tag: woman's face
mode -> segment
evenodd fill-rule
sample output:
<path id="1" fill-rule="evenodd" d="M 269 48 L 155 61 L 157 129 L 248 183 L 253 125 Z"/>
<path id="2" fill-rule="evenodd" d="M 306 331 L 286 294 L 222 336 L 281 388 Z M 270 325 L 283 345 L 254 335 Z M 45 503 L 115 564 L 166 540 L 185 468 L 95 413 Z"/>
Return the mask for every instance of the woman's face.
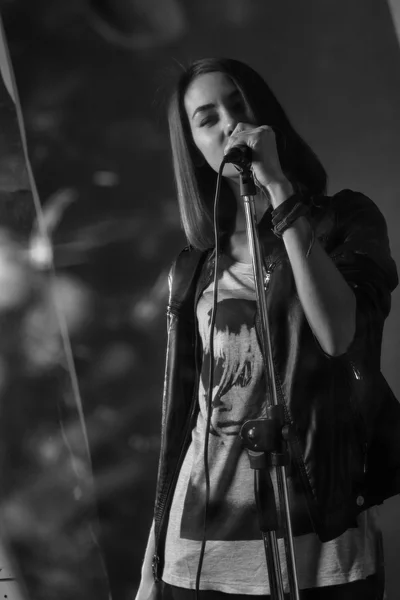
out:
<path id="1" fill-rule="evenodd" d="M 230 78 L 222 72 L 213 72 L 198 76 L 189 86 L 183 99 L 195 145 L 213 170 L 217 173 L 224 156 L 224 149 L 238 122 L 252 123 L 251 117 L 240 92 Z M 238 179 L 238 172 L 232 163 L 224 166 L 223 176 Z"/>

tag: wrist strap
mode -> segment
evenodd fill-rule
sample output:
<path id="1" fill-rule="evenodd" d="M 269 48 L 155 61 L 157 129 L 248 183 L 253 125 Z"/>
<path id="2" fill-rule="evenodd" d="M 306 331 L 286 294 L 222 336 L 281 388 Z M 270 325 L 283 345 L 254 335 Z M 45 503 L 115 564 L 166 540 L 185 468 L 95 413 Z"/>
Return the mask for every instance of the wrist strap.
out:
<path id="1" fill-rule="evenodd" d="M 272 218 L 273 232 L 277 237 L 281 238 L 283 234 L 300 216 L 304 216 L 308 214 L 309 210 L 307 206 L 303 201 L 303 197 L 299 194 L 293 194 L 272 212 Z"/>
<path id="2" fill-rule="evenodd" d="M 301 216 L 307 216 L 309 212 L 308 206 L 304 203 L 303 198 L 300 194 L 293 194 L 272 212 L 272 224 L 273 226 L 272 231 L 278 238 L 282 238 L 283 233 L 292 226 L 295 221 Z M 306 256 L 308 259 L 315 240 L 315 233 L 311 223 L 309 223 L 310 231 L 310 239 Z"/>

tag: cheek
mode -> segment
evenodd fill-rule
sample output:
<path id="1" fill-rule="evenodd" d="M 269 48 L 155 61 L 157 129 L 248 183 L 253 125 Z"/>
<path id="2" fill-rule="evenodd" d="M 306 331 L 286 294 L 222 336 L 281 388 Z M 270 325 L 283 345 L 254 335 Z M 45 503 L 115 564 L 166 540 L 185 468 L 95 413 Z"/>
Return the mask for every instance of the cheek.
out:
<path id="1" fill-rule="evenodd" d="M 209 138 L 211 137 L 200 133 L 194 136 L 193 137 L 196 146 L 201 153 L 206 154 L 211 154 L 209 153 L 213 151 L 213 146 L 212 139 Z"/>
<path id="2" fill-rule="evenodd" d="M 195 145 L 204 157 L 207 162 L 214 168 L 218 168 L 221 161 L 223 157 L 223 148 L 217 136 L 209 134 L 197 134 L 194 138 Z"/>

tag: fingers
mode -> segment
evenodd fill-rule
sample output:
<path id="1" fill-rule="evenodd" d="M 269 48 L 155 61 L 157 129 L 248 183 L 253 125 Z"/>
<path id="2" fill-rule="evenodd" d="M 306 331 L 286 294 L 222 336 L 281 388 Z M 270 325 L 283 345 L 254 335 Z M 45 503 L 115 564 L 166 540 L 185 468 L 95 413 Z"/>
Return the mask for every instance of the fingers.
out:
<path id="1" fill-rule="evenodd" d="M 274 134 L 273 129 L 266 125 L 255 127 L 251 125 L 239 122 L 236 126 L 232 133 L 228 142 L 227 146 L 231 147 L 233 145 L 242 142 L 247 143 L 248 139 L 258 140 L 262 136 L 266 134 Z"/>
<path id="2" fill-rule="evenodd" d="M 264 132 L 273 132 L 273 128 L 267 125 L 263 125 L 256 127 L 254 125 L 246 123 L 240 122 L 238 122 L 232 133 L 232 136 L 244 132 L 251 134 L 255 134 Z"/>
<path id="3" fill-rule="evenodd" d="M 224 155 L 234 146 L 244 144 L 245 144 L 254 150 L 260 147 L 264 139 L 270 136 L 274 137 L 274 132 L 272 128 L 266 125 L 256 127 L 250 124 L 239 122 L 233 131 L 224 149 Z"/>
<path id="4" fill-rule="evenodd" d="M 232 135 L 235 135 L 242 132 L 243 131 L 251 129 L 253 129 L 253 127 L 251 125 L 240 122 L 238 122 L 233 132 L 232 131 Z"/>
<path id="5" fill-rule="evenodd" d="M 248 144 L 248 141 L 252 133 L 254 133 L 254 126 L 246 123 L 239 122 L 235 127 L 225 147 L 224 151 L 225 155 L 233 146 L 243 144 Z"/>

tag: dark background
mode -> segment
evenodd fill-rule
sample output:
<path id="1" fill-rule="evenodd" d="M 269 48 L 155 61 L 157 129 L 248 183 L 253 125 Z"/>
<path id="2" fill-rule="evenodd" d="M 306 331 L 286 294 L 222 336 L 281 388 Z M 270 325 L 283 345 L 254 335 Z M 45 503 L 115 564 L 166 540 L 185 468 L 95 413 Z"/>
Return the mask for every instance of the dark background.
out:
<path id="1" fill-rule="evenodd" d="M 46 220 L 53 239 L 55 264 L 62 283 L 61 292 L 73 325 L 70 330 L 75 361 L 89 432 L 102 527 L 102 544 L 114 599 L 127 600 L 136 588 L 151 517 L 159 444 L 159 429 L 165 340 L 166 276 L 174 255 L 184 244 L 175 199 L 165 115 L 166 99 L 180 64 L 205 56 L 227 56 L 246 61 L 265 77 L 281 101 L 297 130 L 318 154 L 330 176 L 329 192 L 333 193 L 345 187 L 360 190 L 374 199 L 387 219 L 394 258 L 400 265 L 400 242 L 397 233 L 400 221 L 400 51 L 388 4 L 377 0 L 312 0 L 308 2 L 250 0 L 92 0 L 2 0 L 0 6 L 21 101 L 29 145 L 29 154 Z M 18 166 L 18 148 L 9 150 L 13 134 L 6 129 L 5 110 L 12 110 L 4 99 L 1 118 L 0 219 L 26 238 L 36 218 L 24 170 Z M 380 512 L 386 547 L 388 599 L 395 600 L 398 583 L 397 555 L 400 550 L 400 505 L 397 497 L 385 504 Z M 400 297 L 397 289 L 385 333 L 382 368 L 396 395 L 400 397 L 399 358 Z M 33 423 L 40 424 L 42 405 L 39 401 Z M 20 424 L 22 438 L 28 434 Z"/>

